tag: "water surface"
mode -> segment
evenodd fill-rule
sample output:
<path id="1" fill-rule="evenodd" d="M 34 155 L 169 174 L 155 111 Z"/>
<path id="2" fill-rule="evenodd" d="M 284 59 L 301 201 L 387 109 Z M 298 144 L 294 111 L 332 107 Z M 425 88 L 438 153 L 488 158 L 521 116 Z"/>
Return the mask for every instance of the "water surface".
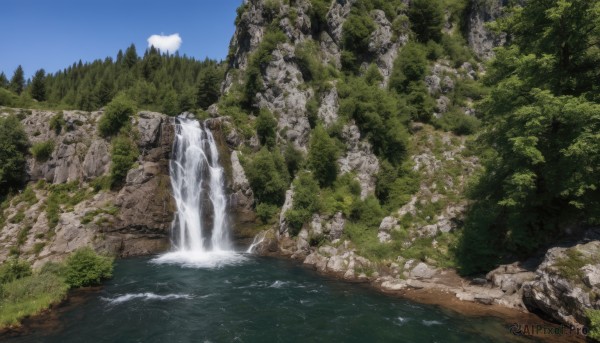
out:
<path id="1" fill-rule="evenodd" d="M 102 290 L 91 295 L 89 300 L 59 315 L 58 324 L 53 330 L 41 330 L 5 340 L 12 342 L 205 342 L 506 342 L 514 339 L 502 321 L 491 317 L 471 318 L 433 306 L 419 304 L 377 293 L 367 288 L 321 277 L 312 271 L 286 260 L 246 256 L 230 260 L 225 264 L 212 263 L 186 264 L 157 263 L 153 260 L 146 258 L 120 260 L 116 262 L 114 277 Z"/>

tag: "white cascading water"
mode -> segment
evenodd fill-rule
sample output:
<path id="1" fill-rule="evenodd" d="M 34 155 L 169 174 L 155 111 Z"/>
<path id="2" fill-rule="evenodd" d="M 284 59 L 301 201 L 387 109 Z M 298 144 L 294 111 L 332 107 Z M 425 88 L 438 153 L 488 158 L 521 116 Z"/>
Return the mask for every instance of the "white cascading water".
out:
<path id="1" fill-rule="evenodd" d="M 153 261 L 160 263 L 181 263 L 187 265 L 199 267 L 213 267 L 240 261 L 244 257 L 232 251 L 228 233 L 227 212 L 227 203 L 224 184 L 224 171 L 219 162 L 219 155 L 214 137 L 211 131 L 195 120 L 181 117 L 177 119 L 175 140 L 173 148 L 173 157 L 170 163 L 170 174 L 174 198 L 176 202 L 177 208 L 172 228 L 174 242 L 174 251 L 161 256 Z"/>

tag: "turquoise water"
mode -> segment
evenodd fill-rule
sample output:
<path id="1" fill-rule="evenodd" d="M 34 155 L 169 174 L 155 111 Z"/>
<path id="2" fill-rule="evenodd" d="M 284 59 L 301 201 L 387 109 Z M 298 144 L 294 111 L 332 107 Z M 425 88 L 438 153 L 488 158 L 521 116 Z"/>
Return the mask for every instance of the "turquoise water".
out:
<path id="1" fill-rule="evenodd" d="M 229 265 L 205 267 L 186 267 L 179 265 L 157 264 L 148 259 L 129 259 L 116 261 L 114 277 L 100 292 L 90 295 L 91 299 L 60 314 L 54 329 L 39 330 L 5 340 L 10 342 L 271 342 L 505 342 L 513 339 L 503 322 L 492 317 L 478 318 L 466 317 L 434 306 L 422 305 L 405 300 L 386 296 L 367 288 L 321 277 L 312 271 L 289 261 L 248 256 Z"/>

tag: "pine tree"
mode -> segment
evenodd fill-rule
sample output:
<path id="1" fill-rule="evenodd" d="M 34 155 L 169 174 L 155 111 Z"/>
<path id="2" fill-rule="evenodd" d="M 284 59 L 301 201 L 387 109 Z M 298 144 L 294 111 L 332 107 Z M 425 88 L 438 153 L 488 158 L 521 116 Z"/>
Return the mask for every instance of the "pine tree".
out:
<path id="1" fill-rule="evenodd" d="M 15 71 L 12 78 L 11 77 L 10 86 L 10 90 L 20 95 L 24 89 L 25 85 L 24 73 L 23 69 L 21 65 L 19 65 Z"/>
<path id="2" fill-rule="evenodd" d="M 31 95 L 35 100 L 40 101 L 46 101 L 46 74 L 44 69 L 39 69 L 35 74 L 33 78 L 29 87 Z"/>
<path id="3" fill-rule="evenodd" d="M 135 45 L 132 43 L 128 49 L 127 47 L 124 58 L 124 63 L 126 67 L 130 69 L 134 67 L 137 63 L 138 61 L 138 57 Z"/>
<path id="4" fill-rule="evenodd" d="M 206 109 L 218 100 L 220 93 L 220 88 L 223 77 L 222 76 L 222 71 L 216 66 L 210 66 L 200 71 L 199 79 L 197 89 L 197 96 L 196 94 L 198 108 Z"/>
<path id="5" fill-rule="evenodd" d="M 4 72 L 0 72 L 0 88 L 4 88 L 4 89 L 8 88 L 9 84 L 9 82 Z"/>

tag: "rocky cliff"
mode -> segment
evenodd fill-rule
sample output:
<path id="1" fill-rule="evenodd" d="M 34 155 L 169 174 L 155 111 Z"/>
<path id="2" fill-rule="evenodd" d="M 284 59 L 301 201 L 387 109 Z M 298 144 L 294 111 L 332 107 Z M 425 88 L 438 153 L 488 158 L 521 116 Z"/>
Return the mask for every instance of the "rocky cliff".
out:
<path id="1" fill-rule="evenodd" d="M 103 112 L 63 111 L 62 115 L 63 125 L 50 128 L 51 119 L 58 113 L 49 111 L 3 109 L 1 116 L 16 110 L 32 144 L 44 142 L 53 146 L 52 152 L 44 161 L 37 160 L 32 156 L 28 157 L 27 168 L 28 183 L 27 188 L 5 202 L 2 207 L 4 223 L 0 233 L 0 262 L 14 254 L 40 265 L 47 260 L 59 260 L 72 251 L 83 246 L 93 246 L 96 250 L 120 256 L 132 256 L 159 252 L 168 248 L 170 225 L 175 208 L 171 194 L 168 164 L 174 132 L 170 119 L 161 113 L 141 112 L 132 118 L 131 129 L 135 134 L 140 154 L 134 166 L 128 173 L 124 185 L 118 190 L 108 190 L 100 185 L 110 172 L 111 164 L 111 141 L 98 135 L 97 122 Z"/>
<path id="2" fill-rule="evenodd" d="M 521 262 L 500 266 L 486 275 L 465 279 L 455 273 L 451 262 L 468 202 L 464 193 L 469 180 L 480 168 L 478 159 L 471 151 L 468 138 L 413 122 L 409 128 L 411 132 L 406 166 L 419 180 L 402 207 L 394 209 L 375 227 L 359 232 L 344 212 L 316 213 L 296 232 L 292 231 L 286 215 L 294 206 L 296 191 L 291 184 L 285 195 L 285 201 L 274 222 L 261 226 L 253 245 L 257 253 L 290 256 L 320 271 L 349 280 L 369 282 L 386 291 L 413 289 L 438 290 L 461 300 L 542 312 L 554 320 L 571 325 L 585 325 L 585 308 L 599 308 L 596 281 L 598 262 L 589 256 L 589 246 L 575 248 L 589 259 L 574 272 L 578 281 L 565 281 L 565 274 L 557 273 L 556 261 L 567 261 L 562 247 L 549 251 L 545 261 Z M 383 161 L 376 153 L 367 133 L 354 120 L 340 119 L 340 78 L 329 79 L 324 87 L 307 78 L 301 55 L 311 46 L 311 53 L 325 68 L 342 69 L 344 49 L 344 26 L 359 0 L 308 1 L 247 0 L 238 12 L 237 28 L 230 46 L 229 67 L 223 87 L 223 100 L 208 112 L 229 124 L 225 133 L 231 151 L 233 204 L 240 211 L 251 214 L 255 200 L 241 160 L 250 156 L 262 147 L 254 129 L 257 111 L 264 108 L 276 116 L 276 147 L 281 150 L 290 143 L 306 156 L 312 131 L 311 116 L 337 135 L 343 146 L 337 165 L 340 175 L 348 174 L 359 184 L 361 200 L 375 195 Z M 505 42 L 504 35 L 492 32 L 485 24 L 503 15 L 507 0 L 469 1 L 457 24 L 447 10 L 443 32 L 451 36 L 462 34 L 476 58 L 460 61 L 440 58 L 432 62 L 424 79 L 428 93 L 435 101 L 432 117 L 442 120 L 452 109 L 470 116 L 475 114 L 471 97 L 457 106 L 454 90 L 480 78 L 485 72 L 485 60 L 493 57 L 493 48 Z M 399 13 L 375 9 L 367 13 L 374 26 L 368 37 L 368 46 L 360 57 L 360 74 L 363 78 L 373 64 L 381 76 L 380 87 L 387 88 L 399 53 L 414 38 L 405 14 L 411 1 L 404 1 Z M 264 46 L 263 42 L 272 30 L 283 32 L 285 40 L 274 45 L 269 57 L 261 61 L 257 92 L 251 102 L 249 121 L 242 120 L 229 106 L 240 99 L 239 93 L 251 72 L 253 60 Z M 321 18 L 314 18 L 320 4 L 325 10 Z"/>

